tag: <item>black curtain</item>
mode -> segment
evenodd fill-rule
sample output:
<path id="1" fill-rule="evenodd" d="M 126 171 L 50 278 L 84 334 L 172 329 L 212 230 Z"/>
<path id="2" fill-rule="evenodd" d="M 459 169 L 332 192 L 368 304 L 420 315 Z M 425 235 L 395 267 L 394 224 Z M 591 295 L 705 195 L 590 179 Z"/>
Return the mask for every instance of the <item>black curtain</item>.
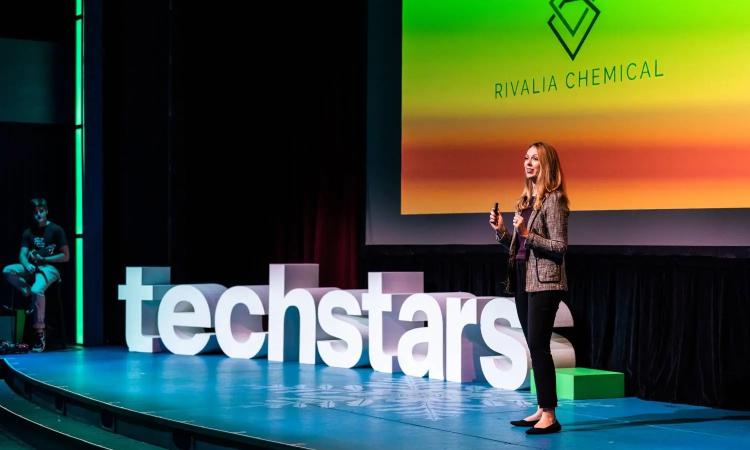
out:
<path id="1" fill-rule="evenodd" d="M 750 259 L 697 256 L 655 254 L 625 255 L 626 249 L 612 254 L 591 248 L 572 247 L 567 257 L 569 292 L 567 303 L 574 317 L 575 328 L 560 331 L 575 345 L 577 366 L 624 372 L 627 394 L 646 399 L 750 410 L 750 387 L 747 382 L 750 369 Z M 464 290 L 477 295 L 501 295 L 506 271 L 506 257 L 497 246 L 370 246 L 365 250 L 363 268 L 368 271 L 416 270 L 425 272 L 425 290 L 436 292 Z"/>
<path id="2" fill-rule="evenodd" d="M 176 0 L 114 0 L 104 5 L 105 198 L 104 213 L 105 342 L 124 344 L 124 304 L 117 300 L 117 285 L 123 282 L 125 266 L 170 265 L 173 283 L 215 282 L 227 285 L 267 283 L 269 262 L 320 262 L 321 285 L 356 288 L 363 221 L 365 54 L 365 2 L 351 1 L 294 4 L 253 2 L 214 2 L 210 4 Z"/>
<path id="3" fill-rule="evenodd" d="M 36 197 L 46 197 L 49 207 L 49 219 L 62 227 L 66 233 L 72 258 L 75 258 L 74 221 L 75 205 L 72 126 L 49 124 L 0 123 L 0 178 L 4 195 L 4 206 L 0 215 L 1 233 L 0 253 L 2 265 L 18 262 L 22 231 L 34 224 L 30 199 Z M 75 304 L 74 294 L 75 282 L 75 271 L 72 263 L 59 264 L 62 282 L 61 291 L 66 329 L 73 330 Z M 3 303 L 8 303 L 12 293 L 11 285 L 3 281 L 0 285 L 0 296 Z M 73 337 L 72 331 L 67 331 L 67 338 L 70 342 Z M 57 316 L 50 315 L 50 320 L 57 324 Z"/>
<path id="4" fill-rule="evenodd" d="M 168 118 L 169 4 L 165 1 L 107 1 L 103 8 L 103 111 L 103 243 L 103 293 L 102 305 L 104 328 L 104 342 L 110 344 L 124 344 L 124 302 L 117 300 L 117 284 L 124 283 L 125 266 L 168 266 L 168 203 L 169 181 Z"/>
<path id="5" fill-rule="evenodd" d="M 14 103 L 0 98 L 0 106 L 7 121 L 0 122 L 0 187 L 4 205 L 0 212 L 0 266 L 18 262 L 22 231 L 33 224 L 30 198 L 43 196 L 48 200 L 50 220 L 62 226 L 68 237 L 72 258 L 75 258 L 75 190 L 74 167 L 73 88 L 74 31 L 73 23 L 75 2 L 71 0 L 30 0 L 22 2 L 4 2 L 0 7 L 0 38 L 22 41 L 43 41 L 55 52 L 54 61 L 34 61 L 48 77 L 48 85 L 40 86 L 21 78 L 10 77 L 17 85 L 11 87 L 25 94 L 39 90 L 53 94 L 48 98 L 43 98 L 42 104 L 31 102 Z M 68 341 L 72 341 L 75 309 L 75 271 L 72 260 L 68 264 L 60 264 L 62 305 Z M 13 289 L 3 280 L 0 284 L 0 302 L 9 303 Z M 14 73 L 17 60 L 2 60 L 3 72 Z M 49 328 L 58 327 L 58 315 L 49 311 Z M 52 112 L 28 115 L 28 110 Z M 40 123 L 23 123 L 35 117 Z M 32 93 L 31 98 L 40 101 Z M 57 307 L 50 304 L 50 310 Z"/>
<path id="6" fill-rule="evenodd" d="M 191 2 L 174 2 L 173 18 L 174 142 L 170 160 L 172 167 L 170 239 L 175 276 L 185 280 L 208 279 L 237 283 L 267 283 L 269 262 L 320 262 L 322 284 L 353 288 L 357 280 L 362 188 L 364 177 L 364 67 L 365 61 L 364 2 L 301 3 L 293 5 L 257 3 L 246 6 L 230 2 L 215 10 L 221 20 L 207 22 L 205 6 Z"/>
<path id="7" fill-rule="evenodd" d="M 579 255 L 574 254 L 569 257 L 570 305 L 576 321 L 576 348 L 579 365 L 614 370 L 626 373 L 627 391 L 642 398 L 732 408 L 750 408 L 750 387 L 747 382 L 750 367 L 750 260 L 744 259 L 689 256 L 655 256 Z"/>

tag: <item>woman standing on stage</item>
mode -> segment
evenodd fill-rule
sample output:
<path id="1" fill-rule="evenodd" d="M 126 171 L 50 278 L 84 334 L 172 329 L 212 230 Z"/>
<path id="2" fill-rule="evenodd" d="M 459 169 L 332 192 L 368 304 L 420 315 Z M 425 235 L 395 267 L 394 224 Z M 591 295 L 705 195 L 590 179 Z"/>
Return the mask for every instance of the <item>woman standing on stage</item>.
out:
<path id="1" fill-rule="evenodd" d="M 517 211 L 513 220 L 513 231 L 509 232 L 504 223 L 502 217 L 493 210 L 490 214 L 490 226 L 495 230 L 497 241 L 509 248 L 510 257 L 509 264 L 516 269 L 509 276 L 507 290 L 515 293 L 516 308 L 531 355 L 537 392 L 538 408 L 536 412 L 522 420 L 511 421 L 514 426 L 531 427 L 526 434 L 545 434 L 559 432 L 562 428 L 556 418 L 555 411 L 557 404 L 555 369 L 550 350 L 550 341 L 555 317 L 560 302 L 567 294 L 567 283 L 564 257 L 567 249 L 567 230 L 569 210 L 562 169 L 557 152 L 550 144 L 543 142 L 534 142 L 527 151 L 524 158 L 525 182 L 523 192 L 517 203 Z"/>

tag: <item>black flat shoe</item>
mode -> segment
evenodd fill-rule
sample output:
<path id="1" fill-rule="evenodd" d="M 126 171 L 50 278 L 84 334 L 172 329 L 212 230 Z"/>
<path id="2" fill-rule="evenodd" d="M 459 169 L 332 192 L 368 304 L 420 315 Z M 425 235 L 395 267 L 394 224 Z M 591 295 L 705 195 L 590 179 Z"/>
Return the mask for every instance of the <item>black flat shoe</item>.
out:
<path id="1" fill-rule="evenodd" d="M 531 428 L 526 431 L 526 434 L 531 435 L 538 435 L 556 433 L 561 431 L 562 427 L 557 420 L 552 424 L 543 428 Z"/>
<path id="2" fill-rule="evenodd" d="M 533 421 L 519 420 L 512 420 L 514 421 L 510 421 L 510 424 L 514 426 L 521 427 L 532 427 L 540 421 L 538 420 Z"/>

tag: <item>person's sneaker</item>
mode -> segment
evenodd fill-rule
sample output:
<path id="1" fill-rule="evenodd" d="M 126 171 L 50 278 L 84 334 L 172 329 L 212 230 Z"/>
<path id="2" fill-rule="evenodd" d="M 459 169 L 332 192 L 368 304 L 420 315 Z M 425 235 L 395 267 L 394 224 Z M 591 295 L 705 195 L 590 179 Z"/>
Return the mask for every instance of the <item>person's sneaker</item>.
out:
<path id="1" fill-rule="evenodd" d="M 42 352 L 45 350 L 46 346 L 46 336 L 44 331 L 41 331 L 36 333 L 36 340 L 31 350 L 34 352 Z"/>

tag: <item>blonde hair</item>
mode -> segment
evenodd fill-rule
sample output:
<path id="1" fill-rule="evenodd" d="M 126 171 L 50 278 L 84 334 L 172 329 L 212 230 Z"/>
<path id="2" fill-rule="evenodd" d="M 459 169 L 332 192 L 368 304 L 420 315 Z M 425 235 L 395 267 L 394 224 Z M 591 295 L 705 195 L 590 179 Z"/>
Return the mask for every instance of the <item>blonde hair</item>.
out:
<path id="1" fill-rule="evenodd" d="M 517 210 L 528 208 L 531 197 L 536 196 L 533 208 L 539 210 L 545 197 L 549 194 L 556 191 L 560 192 L 560 201 L 564 210 L 569 211 L 569 200 L 566 194 L 564 176 L 561 164 L 556 150 L 552 145 L 541 141 L 531 143 L 530 147 L 536 148 L 539 157 L 540 167 L 536 182 L 536 192 L 532 192 L 533 186 L 531 179 L 526 178 L 523 191 L 517 203 Z"/>

